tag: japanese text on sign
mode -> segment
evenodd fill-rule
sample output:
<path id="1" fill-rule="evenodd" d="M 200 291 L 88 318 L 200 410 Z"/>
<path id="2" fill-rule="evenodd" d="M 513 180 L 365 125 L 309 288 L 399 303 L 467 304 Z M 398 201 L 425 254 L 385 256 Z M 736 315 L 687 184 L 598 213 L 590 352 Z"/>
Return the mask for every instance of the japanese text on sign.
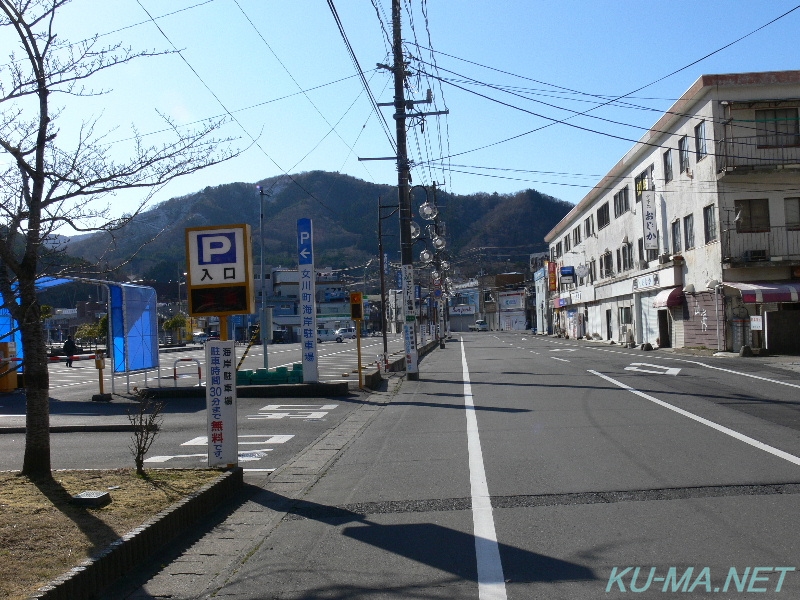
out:
<path id="1" fill-rule="evenodd" d="M 208 378 L 206 385 L 208 453 L 208 463 L 209 467 L 236 465 L 238 461 L 237 407 L 236 396 L 236 365 L 234 341 L 208 341 L 206 347 L 206 359 Z"/>
<path id="2" fill-rule="evenodd" d="M 655 192 L 651 190 L 643 192 L 642 197 L 643 230 L 644 246 L 645 250 L 658 250 L 658 233 L 656 215 L 656 199 Z"/>

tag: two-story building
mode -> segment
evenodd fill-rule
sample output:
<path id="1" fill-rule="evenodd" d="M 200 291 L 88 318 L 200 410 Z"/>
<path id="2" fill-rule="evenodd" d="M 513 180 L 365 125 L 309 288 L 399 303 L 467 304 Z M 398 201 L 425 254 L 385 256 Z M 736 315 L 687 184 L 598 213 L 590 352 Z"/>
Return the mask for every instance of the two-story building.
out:
<path id="1" fill-rule="evenodd" d="M 737 350 L 746 343 L 778 352 L 800 351 L 800 133 L 797 120 L 800 107 L 800 71 L 702 75 L 617 164 L 545 238 L 560 275 L 558 290 L 549 294 L 555 328 L 569 332 L 569 319 L 583 321 L 583 335 L 626 343 Z"/>

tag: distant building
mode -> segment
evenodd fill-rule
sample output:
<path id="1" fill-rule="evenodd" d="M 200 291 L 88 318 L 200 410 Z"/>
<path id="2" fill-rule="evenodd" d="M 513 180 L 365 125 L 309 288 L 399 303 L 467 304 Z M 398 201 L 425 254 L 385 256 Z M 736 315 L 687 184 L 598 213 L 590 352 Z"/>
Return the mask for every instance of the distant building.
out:
<path id="1" fill-rule="evenodd" d="M 559 289 L 548 297 L 555 328 L 569 335 L 587 335 L 617 342 L 681 347 L 700 346 L 737 351 L 743 344 L 768 347 L 773 352 L 800 352 L 800 133 L 797 122 L 800 105 L 800 71 L 701 76 L 616 165 L 547 235 L 551 259 L 559 265 Z"/>

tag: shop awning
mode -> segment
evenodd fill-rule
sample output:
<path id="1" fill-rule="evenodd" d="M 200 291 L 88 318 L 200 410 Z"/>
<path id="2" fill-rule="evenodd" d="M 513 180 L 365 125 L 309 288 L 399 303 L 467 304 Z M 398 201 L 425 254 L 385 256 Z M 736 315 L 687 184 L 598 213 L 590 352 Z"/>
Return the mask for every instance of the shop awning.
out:
<path id="1" fill-rule="evenodd" d="M 653 301 L 653 308 L 660 308 L 678 306 L 682 305 L 684 298 L 684 293 L 680 287 L 675 287 L 662 290 L 657 294 Z"/>
<path id="2" fill-rule="evenodd" d="M 800 282 L 724 282 L 724 285 L 739 290 L 744 303 L 767 303 L 798 302 L 800 297 Z"/>

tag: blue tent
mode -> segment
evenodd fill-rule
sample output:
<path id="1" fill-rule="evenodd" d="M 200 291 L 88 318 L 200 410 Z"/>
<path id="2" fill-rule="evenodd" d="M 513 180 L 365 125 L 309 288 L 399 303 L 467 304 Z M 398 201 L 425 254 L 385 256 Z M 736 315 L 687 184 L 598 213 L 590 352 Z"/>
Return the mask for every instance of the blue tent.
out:
<path id="1" fill-rule="evenodd" d="M 46 277 L 37 280 L 36 286 L 39 291 L 55 286 L 76 282 L 99 284 L 106 286 L 109 292 L 109 324 L 108 343 L 109 357 L 114 373 L 122 373 L 159 367 L 158 338 L 157 301 L 155 289 L 151 287 L 83 278 L 60 278 Z M 17 342 L 17 357 L 24 358 L 24 349 L 21 342 L 21 336 L 16 323 L 7 308 L 0 308 L 0 342 Z"/>

